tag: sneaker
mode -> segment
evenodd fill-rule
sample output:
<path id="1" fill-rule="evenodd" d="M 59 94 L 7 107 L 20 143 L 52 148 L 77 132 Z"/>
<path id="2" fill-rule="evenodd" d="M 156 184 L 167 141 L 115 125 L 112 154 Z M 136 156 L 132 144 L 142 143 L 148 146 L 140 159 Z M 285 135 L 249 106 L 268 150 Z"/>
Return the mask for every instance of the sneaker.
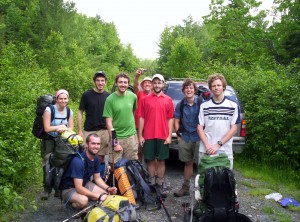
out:
<path id="1" fill-rule="evenodd" d="M 41 200 L 48 200 L 50 193 L 46 191 L 43 191 L 41 194 Z"/>
<path id="2" fill-rule="evenodd" d="M 179 191 L 175 192 L 174 193 L 175 198 L 176 197 L 189 196 L 190 195 L 189 188 L 189 187 L 183 185 L 181 189 Z"/>

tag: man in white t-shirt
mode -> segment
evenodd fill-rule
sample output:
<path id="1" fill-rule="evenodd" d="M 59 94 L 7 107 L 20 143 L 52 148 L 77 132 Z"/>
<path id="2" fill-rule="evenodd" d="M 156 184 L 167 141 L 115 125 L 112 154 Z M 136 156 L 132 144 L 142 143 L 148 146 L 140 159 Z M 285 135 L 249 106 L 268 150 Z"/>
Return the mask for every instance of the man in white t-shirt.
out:
<path id="1" fill-rule="evenodd" d="M 200 161 L 204 153 L 210 155 L 214 155 L 220 153 L 226 153 L 230 162 L 230 168 L 233 169 L 233 156 L 232 145 L 233 137 L 237 130 L 237 126 L 240 122 L 240 112 L 238 104 L 224 95 L 224 90 L 226 89 L 227 83 L 223 75 L 218 73 L 211 75 L 208 79 L 208 84 L 213 96 L 210 100 L 203 102 L 200 107 L 199 118 L 199 124 L 197 128 L 198 133 L 201 140 L 199 152 L 200 152 L 199 161 Z"/>

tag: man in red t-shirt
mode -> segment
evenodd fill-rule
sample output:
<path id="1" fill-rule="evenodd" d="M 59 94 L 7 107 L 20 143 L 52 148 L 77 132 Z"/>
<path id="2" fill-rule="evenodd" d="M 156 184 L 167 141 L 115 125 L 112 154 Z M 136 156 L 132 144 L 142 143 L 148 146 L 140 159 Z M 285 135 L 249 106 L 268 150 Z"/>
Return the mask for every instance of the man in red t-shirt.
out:
<path id="1" fill-rule="evenodd" d="M 165 170 L 165 159 L 169 159 L 169 144 L 171 143 L 173 126 L 173 121 L 174 107 L 171 98 L 163 93 L 164 81 L 164 77 L 159 74 L 155 74 L 152 78 L 153 92 L 142 100 L 142 103 L 138 115 L 140 116 L 139 121 L 138 134 L 139 140 L 139 144 L 144 147 L 144 156 L 146 161 L 150 179 L 151 184 L 157 184 L 160 188 L 162 197 L 166 197 L 166 195 L 163 191 L 163 186 Z M 155 176 L 155 170 L 157 174 L 155 178 Z"/>
<path id="2" fill-rule="evenodd" d="M 137 102 L 138 106 L 135 112 L 135 119 L 136 129 L 138 129 L 139 116 L 138 113 L 140 113 L 141 101 L 142 103 L 143 98 L 151 93 L 153 87 L 152 86 L 152 80 L 150 77 L 146 77 L 141 81 L 143 82 L 139 83 L 139 78 L 145 71 L 146 70 L 141 68 L 137 70 L 136 73 L 134 81 L 134 92 L 137 96 Z M 144 157 L 143 151 L 143 147 L 139 145 L 138 150 L 138 158 L 141 163 L 143 163 Z"/>

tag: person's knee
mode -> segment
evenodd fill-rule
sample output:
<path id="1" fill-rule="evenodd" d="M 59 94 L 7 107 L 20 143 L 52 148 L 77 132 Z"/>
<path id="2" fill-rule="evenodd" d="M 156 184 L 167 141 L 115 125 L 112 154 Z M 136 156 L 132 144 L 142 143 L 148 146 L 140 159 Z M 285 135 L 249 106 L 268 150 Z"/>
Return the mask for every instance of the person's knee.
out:
<path id="1" fill-rule="evenodd" d="M 83 208 L 87 206 L 88 204 L 89 199 L 87 198 L 89 197 L 85 196 L 82 195 L 78 201 L 79 208 Z"/>

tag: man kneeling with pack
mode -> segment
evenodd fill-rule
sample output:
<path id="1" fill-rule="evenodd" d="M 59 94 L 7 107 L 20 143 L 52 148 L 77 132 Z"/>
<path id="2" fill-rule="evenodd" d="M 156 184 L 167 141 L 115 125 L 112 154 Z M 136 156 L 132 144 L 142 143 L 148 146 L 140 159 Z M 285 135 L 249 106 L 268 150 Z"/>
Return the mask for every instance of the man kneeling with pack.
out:
<path id="1" fill-rule="evenodd" d="M 81 155 L 81 157 L 77 156 L 73 158 L 63 176 L 61 185 L 62 191 L 62 198 L 65 205 L 70 204 L 73 208 L 78 209 L 84 208 L 88 203 L 89 200 L 97 200 L 102 201 L 107 198 L 108 193 L 112 194 L 116 194 L 118 188 L 114 187 L 110 187 L 101 179 L 100 172 L 100 161 L 98 156 L 98 152 L 100 148 L 100 137 L 96 134 L 92 134 L 87 135 L 86 142 L 86 149 Z M 89 180 L 93 177 L 93 182 Z"/>

